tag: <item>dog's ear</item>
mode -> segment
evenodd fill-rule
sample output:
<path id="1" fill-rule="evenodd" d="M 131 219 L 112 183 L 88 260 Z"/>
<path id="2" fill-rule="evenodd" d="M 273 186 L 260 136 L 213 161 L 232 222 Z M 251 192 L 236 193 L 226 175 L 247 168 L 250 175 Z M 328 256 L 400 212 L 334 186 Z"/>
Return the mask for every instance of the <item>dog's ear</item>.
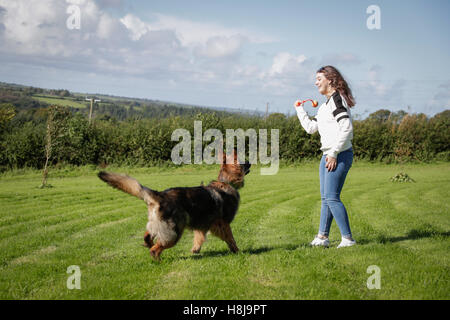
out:
<path id="1" fill-rule="evenodd" d="M 226 157 L 227 159 L 225 152 L 224 154 L 223 149 L 220 149 L 217 154 L 217 159 L 219 164 L 225 164 L 226 162 Z"/>
<path id="2" fill-rule="evenodd" d="M 238 155 L 237 149 L 235 147 L 234 150 L 229 154 L 226 153 L 221 150 L 219 151 L 218 158 L 220 164 L 239 164 Z"/>
<path id="3" fill-rule="evenodd" d="M 231 154 L 230 154 L 226 156 L 226 163 L 229 164 L 237 164 L 239 163 L 238 159 L 238 155 L 237 150 L 235 147 Z"/>
<path id="4" fill-rule="evenodd" d="M 234 148 L 233 153 L 232 151 L 231 157 L 233 160 L 233 164 L 237 164 L 239 163 L 238 158 L 238 153 L 236 148 Z"/>

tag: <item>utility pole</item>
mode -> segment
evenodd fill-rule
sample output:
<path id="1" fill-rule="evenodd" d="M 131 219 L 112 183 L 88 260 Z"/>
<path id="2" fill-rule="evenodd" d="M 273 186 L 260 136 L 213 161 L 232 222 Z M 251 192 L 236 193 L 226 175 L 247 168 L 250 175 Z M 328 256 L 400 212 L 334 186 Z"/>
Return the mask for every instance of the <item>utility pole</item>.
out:
<path id="1" fill-rule="evenodd" d="M 266 108 L 265 119 L 267 119 L 268 115 L 269 106 L 269 102 L 266 103 Z"/>
<path id="2" fill-rule="evenodd" d="M 89 98 L 89 100 L 86 96 L 86 101 L 90 101 L 90 105 L 89 120 L 89 124 L 91 124 L 91 120 L 92 116 L 93 106 L 94 102 L 101 102 L 101 100 L 92 98 Z"/>

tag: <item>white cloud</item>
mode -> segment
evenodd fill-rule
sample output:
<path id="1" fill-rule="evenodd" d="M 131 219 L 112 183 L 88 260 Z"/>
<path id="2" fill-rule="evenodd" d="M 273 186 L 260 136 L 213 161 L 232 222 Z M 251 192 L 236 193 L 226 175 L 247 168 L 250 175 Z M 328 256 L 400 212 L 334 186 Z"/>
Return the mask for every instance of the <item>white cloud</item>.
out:
<path id="1" fill-rule="evenodd" d="M 216 37 L 229 38 L 239 36 L 247 38 L 252 43 L 263 43 L 274 42 L 274 39 L 265 35 L 256 34 L 247 30 L 244 30 L 235 28 L 225 27 L 214 23 L 202 22 L 197 22 L 184 19 L 177 17 L 161 14 L 155 14 L 156 20 L 155 22 L 150 24 L 150 29 L 166 29 L 175 30 L 181 42 L 185 46 L 189 46 L 193 45 L 204 44 L 209 40 Z"/>
<path id="2" fill-rule="evenodd" d="M 348 53 L 343 53 L 329 54 L 324 56 L 322 60 L 321 65 L 332 65 L 337 67 L 338 68 L 341 66 L 352 66 L 361 64 L 361 59 L 357 56 L 354 54 L 350 53 L 346 52 Z"/>
<path id="3" fill-rule="evenodd" d="M 272 66 L 269 72 L 270 76 L 278 75 L 291 74 L 300 71 L 302 67 L 302 63 L 307 59 L 304 55 L 295 56 L 287 52 L 281 52 L 274 57 Z"/>
<path id="4" fill-rule="evenodd" d="M 433 108 L 443 108 L 447 109 L 450 108 L 450 81 L 446 81 L 446 82 L 440 84 L 438 87 L 437 91 L 430 100 L 429 102 L 429 106 Z"/>
<path id="5" fill-rule="evenodd" d="M 305 55 L 295 55 L 288 52 L 280 52 L 273 57 L 272 64 L 268 67 L 263 69 L 252 66 L 241 68 L 240 73 L 242 75 L 246 75 L 251 78 L 257 78 L 260 88 L 265 92 L 269 92 L 274 95 L 280 96 L 287 95 L 293 95 L 301 88 L 305 89 L 311 87 L 312 89 L 313 81 L 314 69 L 311 63 L 306 57 Z"/>
<path id="6" fill-rule="evenodd" d="M 366 110 L 363 112 L 373 112 L 380 109 L 399 110 L 407 108 L 405 101 L 404 103 L 405 92 L 408 82 L 401 78 L 388 80 L 384 79 L 383 74 L 384 69 L 379 65 L 372 65 L 364 75 L 363 71 L 359 80 L 355 80 L 355 85 L 351 87 L 355 97 L 358 109 L 355 110 Z"/>
<path id="7" fill-rule="evenodd" d="M 232 56 L 238 53 L 244 44 L 247 40 L 247 38 L 240 35 L 235 35 L 229 37 L 223 36 L 219 36 L 213 37 L 207 40 L 205 44 L 197 47 L 196 53 L 201 56 L 209 58 L 218 58 Z"/>
<path id="8" fill-rule="evenodd" d="M 120 19 L 120 22 L 124 24 L 126 28 L 130 31 L 132 40 L 136 41 L 138 40 L 150 30 L 149 25 L 145 23 L 133 14 L 127 14 L 127 15 Z"/>
<path id="9" fill-rule="evenodd" d="M 115 27 L 116 26 L 115 21 L 111 16 L 107 15 L 101 15 L 98 25 L 97 29 L 97 33 L 98 37 L 102 39 L 106 39 L 110 38 L 113 34 Z"/>
<path id="10" fill-rule="evenodd" d="M 31 0 L 26 2 L 20 1 L 12 1 L 0 0 L 0 5 L 3 9 L 3 13 L 1 17 L 1 22 L 4 27 L 3 38 L 2 40 L 8 43 L 9 50 L 14 49 L 22 53 L 30 53 L 40 49 L 39 44 L 51 38 L 58 38 L 58 33 L 55 29 L 55 24 L 58 20 L 58 16 L 57 12 L 64 10 L 64 3 L 55 3 L 51 0 L 41 0 L 43 1 Z M 48 6 L 55 4 L 54 10 L 48 10 Z M 42 31 L 45 31 L 45 37 Z M 3 44 L 3 49 L 6 49 Z"/>
<path id="11" fill-rule="evenodd" d="M 0 48 L 0 51 L 37 57 L 54 56 L 70 57 L 79 55 L 82 51 L 95 45 L 97 40 L 116 38 L 121 35 L 121 26 L 109 15 L 99 9 L 95 2 L 91 0 L 73 1 L 68 2 L 55 0 L 20 0 L 14 1 L 0 0 L 0 5 L 3 9 L 3 13 L 0 18 L 0 22 L 3 26 L 2 40 L 3 44 Z M 70 15 L 66 10 L 74 3 L 78 3 L 81 13 L 81 30 L 71 30 L 67 28 L 66 22 Z"/>
<path id="12" fill-rule="evenodd" d="M 49 65 L 81 71 L 85 69 L 91 72 L 116 72 L 154 76 L 156 67 L 159 76 L 177 71 L 197 73 L 201 79 L 208 78 L 225 73 L 229 74 L 233 65 L 239 64 L 239 59 L 243 46 L 247 43 L 257 43 L 273 41 L 267 37 L 240 29 L 225 27 L 217 24 L 192 21 L 162 14 L 154 14 L 152 21 L 144 21 L 131 13 L 117 19 L 101 8 L 108 6 L 108 1 L 101 2 L 100 6 L 93 0 L 68 1 L 54 0 L 0 0 L 0 33 L 2 61 L 11 60 L 32 63 L 38 61 L 43 65 Z M 81 28 L 77 30 L 69 30 L 65 24 L 69 16 L 66 10 L 71 5 L 78 5 L 81 13 Z M 123 1 L 114 1 L 113 6 L 121 6 Z"/>
<path id="13" fill-rule="evenodd" d="M 381 82 L 380 77 L 381 72 L 382 68 L 378 65 L 375 65 L 370 68 L 368 75 L 368 81 L 366 85 L 366 88 L 374 93 L 378 96 L 385 96 L 388 90 L 387 86 Z"/>
<path id="14" fill-rule="evenodd" d="M 1 62 L 15 62 L 44 65 L 79 71 L 85 70 L 90 72 L 141 75 L 152 73 L 157 68 L 161 74 L 169 71 L 163 69 L 172 64 L 181 64 L 186 62 L 186 50 L 179 47 L 179 41 L 173 31 L 167 30 L 146 31 L 137 42 L 129 33 L 129 29 L 117 18 L 104 11 L 92 0 L 79 1 L 81 16 L 81 28 L 77 30 L 69 30 L 66 25 L 69 14 L 65 11 L 72 3 L 56 0 L 20 0 L 14 1 L 0 0 L 0 43 Z M 139 26 L 133 26 L 135 33 Z"/>
<path id="15" fill-rule="evenodd" d="M 242 55 L 245 46 L 254 46 L 272 41 L 269 37 L 237 28 L 231 28 L 212 23 L 191 21 L 161 14 L 154 14 L 152 20 L 146 22 L 131 13 L 118 18 L 103 10 L 106 2 L 99 6 L 94 0 L 84 0 L 79 4 L 81 13 L 81 30 L 69 30 L 66 25 L 68 3 L 60 0 L 18 0 L 14 1 L 0 0 L 0 63 L 5 64 L 40 67 L 32 70 L 42 70 L 34 78 L 45 77 L 45 70 L 53 73 L 59 69 L 65 74 L 71 71 L 88 75 L 110 76 L 113 80 L 129 77 L 138 78 L 160 84 L 166 83 L 170 89 L 183 88 L 193 88 L 236 91 L 279 95 L 293 92 L 306 83 L 311 85 L 310 76 L 314 71 L 304 55 L 282 52 L 274 55 L 272 61 L 264 64 L 255 65 L 243 62 Z M 120 0 L 113 5 L 121 5 Z"/>
<path id="16" fill-rule="evenodd" d="M 245 31 L 232 28 L 227 28 L 213 24 L 196 22 L 161 14 L 155 14 L 155 21 L 151 22 L 144 22 L 138 17 L 132 14 L 128 14 L 119 20 L 123 23 L 129 31 L 133 40 L 138 41 L 146 34 L 153 31 L 171 31 L 175 33 L 181 45 L 192 50 L 195 55 L 208 58 L 219 58 L 232 56 L 238 53 L 242 48 L 245 43 L 258 43 L 272 41 L 267 37 L 257 36 Z"/>

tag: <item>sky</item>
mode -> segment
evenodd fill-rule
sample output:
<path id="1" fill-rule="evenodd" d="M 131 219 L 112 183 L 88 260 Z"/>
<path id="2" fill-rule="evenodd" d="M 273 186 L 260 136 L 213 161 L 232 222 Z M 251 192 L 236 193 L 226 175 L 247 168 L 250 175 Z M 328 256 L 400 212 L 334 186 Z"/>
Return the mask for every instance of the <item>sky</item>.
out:
<path id="1" fill-rule="evenodd" d="M 75 92 L 98 93 L 216 107 L 264 111 L 268 102 L 270 112 L 294 113 L 294 100 L 313 98 L 322 103 L 327 99 L 320 95 L 314 85 L 315 73 L 321 66 L 332 65 L 339 69 L 351 87 L 357 103 L 353 115 L 363 118 L 379 109 L 402 110 L 431 116 L 450 108 L 450 18 L 450 0 L 348 0 L 344 1 L 326 0 L 318 1 L 258 0 L 175 0 L 0 0 L 0 81 L 53 89 L 67 89 Z M 367 9 L 371 5 L 379 7 L 379 17 Z M 379 29 L 368 28 L 374 22 L 379 22 Z M 308 111 L 315 114 L 311 106 Z"/>

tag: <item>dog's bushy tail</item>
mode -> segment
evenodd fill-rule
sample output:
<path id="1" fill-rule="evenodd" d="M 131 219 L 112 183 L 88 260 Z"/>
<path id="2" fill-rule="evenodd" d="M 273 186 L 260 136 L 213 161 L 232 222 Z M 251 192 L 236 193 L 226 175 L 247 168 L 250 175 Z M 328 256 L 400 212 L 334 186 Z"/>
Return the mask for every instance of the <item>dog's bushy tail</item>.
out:
<path id="1" fill-rule="evenodd" d="M 111 186 L 115 188 L 137 197 L 143 200 L 148 204 L 157 201 L 158 196 L 158 192 L 141 185 L 137 180 L 128 176 L 119 174 L 102 171 L 98 173 L 98 177 L 105 182 Z"/>

